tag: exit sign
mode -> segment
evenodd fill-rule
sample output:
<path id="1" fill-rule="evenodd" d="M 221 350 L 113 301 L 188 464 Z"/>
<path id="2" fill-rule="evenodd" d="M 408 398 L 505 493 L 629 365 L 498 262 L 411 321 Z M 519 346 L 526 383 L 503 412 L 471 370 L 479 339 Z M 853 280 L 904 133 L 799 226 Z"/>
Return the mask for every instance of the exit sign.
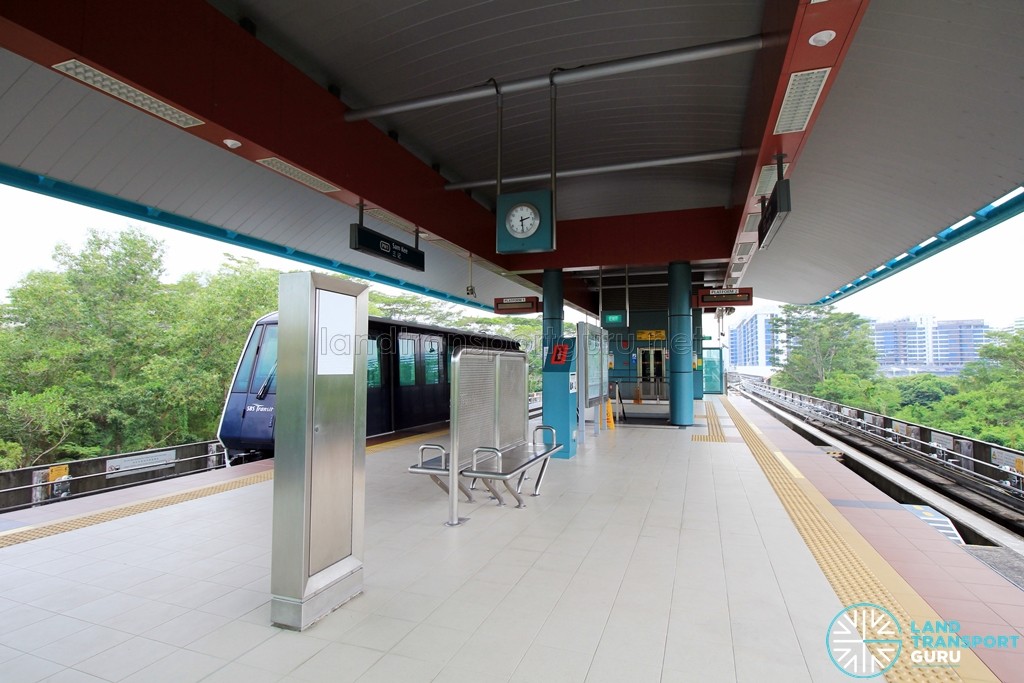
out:
<path id="1" fill-rule="evenodd" d="M 619 310 L 607 310 L 602 312 L 601 318 L 602 322 L 601 326 L 606 328 L 613 327 L 626 327 L 626 320 L 625 311 Z"/>

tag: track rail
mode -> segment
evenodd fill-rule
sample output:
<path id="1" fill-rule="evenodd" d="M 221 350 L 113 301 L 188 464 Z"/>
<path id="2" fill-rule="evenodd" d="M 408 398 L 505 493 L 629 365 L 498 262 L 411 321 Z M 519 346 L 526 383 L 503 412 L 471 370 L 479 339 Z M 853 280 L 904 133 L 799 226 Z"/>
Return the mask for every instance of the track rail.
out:
<path id="1" fill-rule="evenodd" d="M 903 422 L 889 417 L 812 397 L 759 384 L 746 382 L 739 389 L 750 398 L 771 404 L 805 421 L 820 425 L 851 446 L 863 448 L 867 443 L 869 453 L 877 457 L 880 451 L 888 455 L 887 459 L 919 480 L 986 513 L 995 513 L 1005 522 L 1024 529 L 1024 473 L 1016 471 L 1024 461 L 1024 454 L 973 439 Z M 1018 457 L 1017 468 L 999 462 Z"/>

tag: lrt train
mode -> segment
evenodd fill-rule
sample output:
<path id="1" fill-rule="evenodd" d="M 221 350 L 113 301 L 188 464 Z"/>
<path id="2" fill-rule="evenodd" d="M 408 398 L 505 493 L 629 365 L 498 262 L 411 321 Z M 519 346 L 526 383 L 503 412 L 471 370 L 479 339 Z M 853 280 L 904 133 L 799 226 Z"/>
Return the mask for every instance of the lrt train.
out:
<path id="1" fill-rule="evenodd" d="M 368 321 L 366 396 L 366 435 L 374 436 L 446 421 L 450 416 L 450 389 L 449 374 L 452 352 L 461 346 L 506 349 L 519 349 L 519 343 L 506 338 L 438 327 L 370 317 Z M 240 358 L 227 396 L 217 435 L 225 448 L 228 465 L 274 456 L 278 314 L 274 312 L 256 321 Z"/>

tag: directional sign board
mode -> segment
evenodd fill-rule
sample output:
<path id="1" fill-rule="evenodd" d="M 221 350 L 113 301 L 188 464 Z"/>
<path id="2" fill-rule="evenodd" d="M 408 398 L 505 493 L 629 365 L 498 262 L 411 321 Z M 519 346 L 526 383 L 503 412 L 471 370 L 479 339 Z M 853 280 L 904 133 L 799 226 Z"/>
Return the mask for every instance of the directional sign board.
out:
<path id="1" fill-rule="evenodd" d="M 424 251 L 358 224 L 350 224 L 350 248 L 384 259 L 411 269 L 421 271 L 425 271 L 425 260 Z"/>

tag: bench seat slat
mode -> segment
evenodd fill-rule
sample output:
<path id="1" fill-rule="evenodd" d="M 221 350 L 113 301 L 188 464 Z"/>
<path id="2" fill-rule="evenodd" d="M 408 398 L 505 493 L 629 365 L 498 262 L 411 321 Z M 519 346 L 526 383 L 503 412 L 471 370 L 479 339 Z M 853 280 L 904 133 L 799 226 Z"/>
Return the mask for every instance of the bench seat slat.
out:
<path id="1" fill-rule="evenodd" d="M 541 460 L 562 449 L 562 444 L 545 446 L 541 449 L 536 450 L 529 444 L 524 444 L 507 451 L 503 452 L 501 458 L 491 458 L 483 462 L 478 461 L 475 469 L 469 468 L 461 470 L 462 476 L 485 479 L 508 480 L 517 476 L 533 465 L 538 464 Z"/>

